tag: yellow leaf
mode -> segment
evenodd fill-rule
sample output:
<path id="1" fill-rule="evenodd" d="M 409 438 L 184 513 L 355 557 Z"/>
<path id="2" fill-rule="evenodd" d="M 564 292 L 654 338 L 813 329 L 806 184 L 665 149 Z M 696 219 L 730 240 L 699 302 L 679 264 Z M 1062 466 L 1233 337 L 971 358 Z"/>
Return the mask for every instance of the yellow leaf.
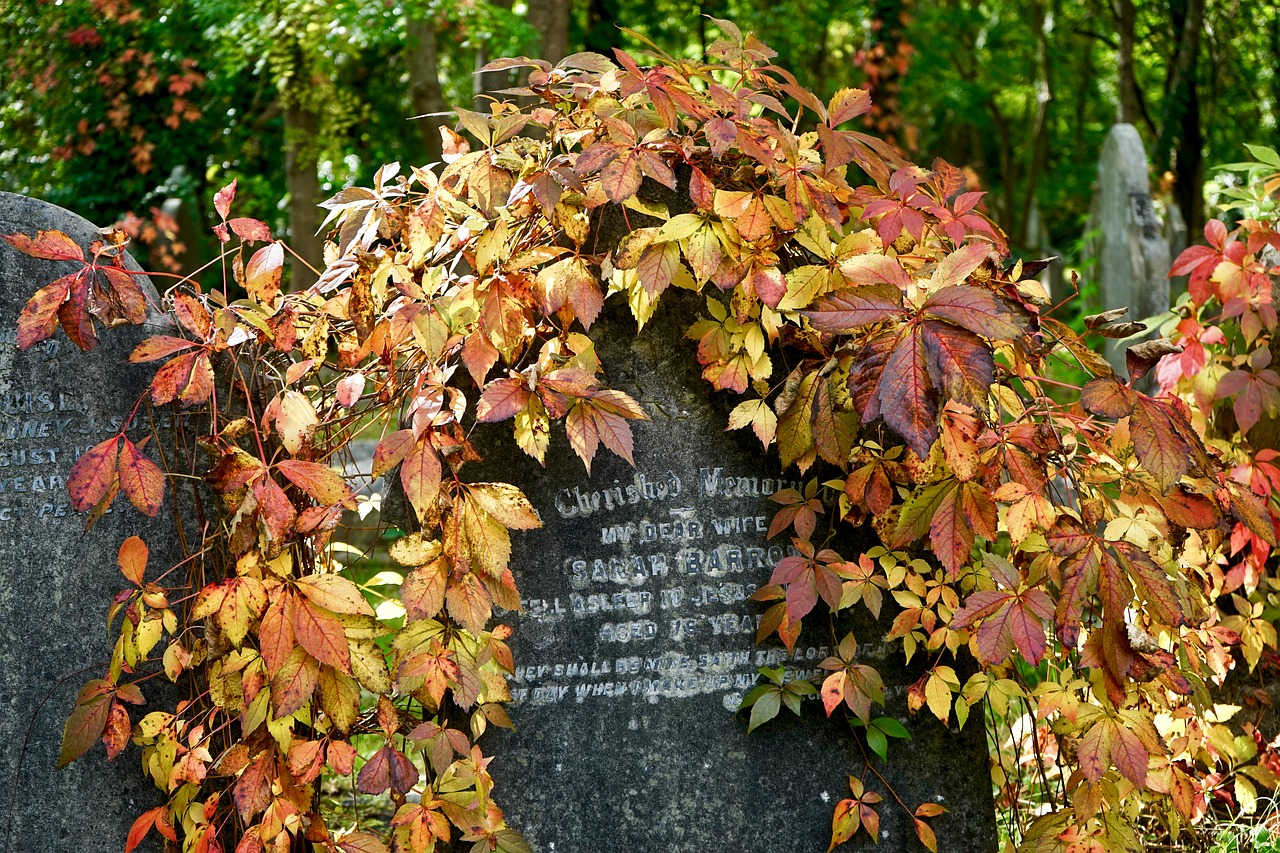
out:
<path id="1" fill-rule="evenodd" d="M 926 700 L 929 708 L 942 722 L 946 723 L 950 713 L 952 698 L 952 692 L 942 677 L 935 670 L 926 682 L 925 691 Z"/>

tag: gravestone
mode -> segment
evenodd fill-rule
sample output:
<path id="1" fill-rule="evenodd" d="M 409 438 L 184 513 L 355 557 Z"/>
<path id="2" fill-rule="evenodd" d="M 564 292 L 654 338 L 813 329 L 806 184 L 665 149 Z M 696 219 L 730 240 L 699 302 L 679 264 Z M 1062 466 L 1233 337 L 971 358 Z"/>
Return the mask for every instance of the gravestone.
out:
<path id="1" fill-rule="evenodd" d="M 826 850 L 834 806 L 849 794 L 848 775 L 863 776 L 862 754 L 845 725 L 825 719 L 819 701 L 808 700 L 801 719 L 786 711 L 750 735 L 734 711 L 763 666 L 785 667 L 788 678 L 814 675 L 833 646 L 825 620 L 814 619 L 791 657 L 779 644 L 756 646 L 754 638 L 762 605 L 748 599 L 786 553 L 788 537 L 766 538 L 777 489 L 797 486 L 798 474 L 780 471 L 774 453 L 765 453 L 749 431 L 725 433 L 731 395 L 715 393 L 699 374 L 692 343 L 681 339 L 700 301 L 672 290 L 640 337 L 624 306 L 611 300 L 591 334 L 612 386 L 628 392 L 642 404 L 653 420 L 635 422 L 635 467 L 601 450 L 588 474 L 559 431 L 544 469 L 504 441 L 485 435 L 486 469 L 523 488 L 542 518 L 544 528 L 513 536 L 512 566 L 523 597 L 523 615 L 508 614 L 517 671 L 510 681 L 515 732 L 489 730 L 495 796 L 537 853 L 622 849 L 647 853 L 782 853 Z M 961 734 L 948 730 L 926 712 L 910 718 L 905 701 L 906 688 L 918 675 L 918 666 L 904 667 L 900 644 L 883 644 L 893 612 L 882 623 L 858 625 L 859 660 L 877 666 L 886 680 L 888 707 L 875 711 L 901 719 L 914 739 L 892 742 L 888 766 L 877 766 L 912 808 L 924 802 L 941 802 L 951 813 L 935 820 L 942 851 L 995 851 L 996 837 L 986 741 L 978 712 Z M 886 794 L 878 848 L 865 836 L 841 849 L 921 850 L 909 816 Z M 873 774 L 866 773 L 867 785 L 884 793 Z"/>
<path id="2" fill-rule="evenodd" d="M 1170 306 L 1170 288 L 1168 276 L 1171 266 L 1170 247 L 1150 194 L 1147 159 L 1138 130 L 1131 124 L 1117 123 L 1111 129 L 1106 139 L 1098 166 L 1098 185 L 1091 210 L 1088 229 L 1095 236 L 1087 243 L 1085 255 L 1095 261 L 1094 275 L 1099 287 L 1099 311 L 1125 306 L 1129 308 L 1128 319 L 1141 320 L 1167 311 Z M 1125 348 L 1133 343 L 1108 340 L 1105 352 L 1114 369 L 1125 376 Z"/>
<path id="3" fill-rule="evenodd" d="M 112 646 L 104 622 L 113 594 L 127 585 L 116 564 L 119 545 L 131 535 L 141 535 L 151 548 L 148 574 L 177 562 L 175 522 L 168 505 L 155 520 L 138 513 L 121 497 L 89 534 L 83 534 L 84 518 L 72 511 L 64 481 L 80 453 L 111 436 L 148 384 L 147 369 L 126 364 L 127 355 L 149 331 L 134 326 L 102 331 L 100 348 L 83 354 L 61 334 L 22 353 L 15 347 L 15 319 L 35 290 L 80 265 L 29 258 L 0 241 L 0 708 L 0 850 L 63 853 L 121 851 L 133 818 L 162 801 L 130 750 L 108 765 L 102 746 L 61 771 L 56 770 L 64 722 L 83 683 L 104 674 Z M 85 247 L 100 235 L 90 223 L 56 205 L 0 192 L 0 235 L 60 229 Z M 157 300 L 149 281 L 139 280 L 153 305 Z M 135 441 L 150 429 L 139 422 Z M 149 709 L 130 709 L 134 719 Z M 148 695 L 160 688 L 152 680 Z"/>

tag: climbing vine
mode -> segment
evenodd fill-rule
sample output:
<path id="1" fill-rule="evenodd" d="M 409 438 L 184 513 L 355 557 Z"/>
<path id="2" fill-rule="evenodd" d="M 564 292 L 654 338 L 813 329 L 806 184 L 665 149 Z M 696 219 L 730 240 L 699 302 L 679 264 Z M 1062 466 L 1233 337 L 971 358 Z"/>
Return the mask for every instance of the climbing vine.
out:
<path id="1" fill-rule="evenodd" d="M 1231 640 L 1212 607 L 1233 542 L 1277 544 L 1264 499 L 1224 466 L 1183 399 L 1150 396 L 1135 385 L 1177 347 L 1163 340 L 1131 347 L 1123 378 L 1052 313 L 1035 264 L 1009 263 L 1004 238 L 951 164 L 917 167 L 875 136 L 847 128 L 871 108 L 866 91 L 844 88 L 825 104 L 801 87 L 756 37 L 716 20 L 725 37 L 700 61 L 586 54 L 560 61 L 498 60 L 488 68 L 528 70 L 523 101 L 493 101 L 487 113 L 459 109 L 440 165 L 381 168 L 372 187 L 348 187 L 329 200 L 327 266 L 305 292 L 281 290 L 287 248 L 261 221 L 233 216 L 234 183 L 216 196 L 221 254 L 214 268 L 172 287 L 162 302 L 175 327 L 140 344 L 130 360 L 158 365 L 142 408 L 176 406 L 200 435 L 187 468 L 212 498 L 197 505 L 198 546 L 180 566 L 148 567 L 146 543 L 131 537 L 119 550 L 125 586 L 110 607 L 119 636 L 108 672 L 85 686 L 67 724 L 63 764 L 103 741 L 112 757 L 133 741 L 167 802 L 137 817 L 128 849 L 153 831 L 191 851 L 335 851 L 528 850 L 503 817 L 480 742 L 488 726 L 506 726 L 511 629 L 493 614 L 521 609 L 509 562 L 511 533 L 538 525 L 536 513 L 516 487 L 492 479 L 470 437 L 473 424 L 509 422 L 517 445 L 541 462 L 552 440 L 566 440 L 588 468 L 601 446 L 630 461 L 639 403 L 605 384 L 589 331 L 607 298 L 626 301 L 641 330 L 670 287 L 698 293 L 706 316 L 689 329 L 690 351 L 713 389 L 741 396 L 727 427 L 747 429 L 810 481 L 780 494 L 771 533 L 793 546 L 755 598 L 765 605 L 759 634 L 793 647 L 807 619 L 842 625 L 853 608 L 893 616 L 888 636 L 925 667 L 907 693 L 911 710 L 974 726 L 973 710 L 1030 708 L 1049 806 L 1022 827 L 1025 850 L 1139 850 L 1138 822 L 1151 817 L 1176 830 L 1203 814 L 1212 784 L 1197 773 L 1196 730 L 1207 683 L 1225 674 Z M 141 320 L 146 304 L 111 244 L 88 260 L 63 235 L 6 237 L 33 256 L 83 261 L 84 268 L 39 290 L 19 319 L 22 349 L 62 330 L 83 349 L 96 344 L 96 324 Z M 341 450 L 355 435 L 380 434 L 372 470 L 402 488 L 415 527 L 390 544 L 399 590 L 358 585 L 334 557 L 334 532 L 369 486 L 342 473 Z M 745 700 L 752 729 L 817 692 L 826 715 L 851 720 L 872 752 L 883 755 L 902 725 L 872 712 L 884 699 L 880 674 L 857 657 L 860 638 L 845 629 L 820 688 L 771 676 Z M 70 474 L 71 501 L 94 522 L 122 493 L 142 513 L 159 513 L 167 473 L 122 432 L 86 453 Z M 937 806 L 882 799 L 870 764 L 834 811 L 831 846 L 878 827 L 880 809 L 907 807 L 922 843 L 934 850 Z M 322 775 L 354 776 L 358 791 L 389 798 L 389 833 L 340 826 L 318 806 Z M 159 671 L 185 690 L 176 707 L 142 713 L 143 686 Z M 838 532 L 865 527 L 880 543 L 862 553 L 840 553 Z M 1133 331 L 1115 312 L 1087 319 L 1091 334 L 1121 338 Z M 1081 389 L 1052 378 L 1061 358 L 1093 375 Z M 375 597 L 396 598 L 404 615 L 379 617 Z M 971 656 L 980 666 L 966 679 L 954 658 Z"/>

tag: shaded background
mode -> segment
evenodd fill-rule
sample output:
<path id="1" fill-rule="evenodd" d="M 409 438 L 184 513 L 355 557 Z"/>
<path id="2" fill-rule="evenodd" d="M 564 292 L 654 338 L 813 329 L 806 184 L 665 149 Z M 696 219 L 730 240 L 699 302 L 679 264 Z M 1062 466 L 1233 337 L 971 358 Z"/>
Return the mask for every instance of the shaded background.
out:
<path id="1" fill-rule="evenodd" d="M 123 220 L 151 251 L 150 267 L 190 270 L 211 257 L 212 192 L 238 177 L 237 214 L 267 220 L 314 263 L 320 258 L 318 202 L 350 183 L 368 183 L 381 162 L 430 162 L 438 152 L 438 118 L 407 121 L 407 117 L 483 101 L 479 93 L 510 84 L 506 73 L 479 75 L 474 70 L 496 55 L 523 54 L 555 59 L 579 50 L 644 49 L 621 25 L 641 33 L 673 55 L 696 56 L 720 34 L 705 15 L 725 17 L 759 33 L 800 80 L 825 98 L 842 85 L 870 86 L 876 106 L 867 123 L 925 165 L 938 155 L 967 170 L 970 186 L 990 190 L 986 207 L 1022 253 L 1079 256 L 1103 137 L 1116 119 L 1136 124 L 1147 148 L 1157 205 L 1176 205 L 1194 238 L 1204 220 L 1206 165 L 1244 159 L 1242 144 L 1275 138 L 1280 97 L 1280 7 L 1241 0 L 728 0 L 325 0 L 62 0 L 10 0 L 0 12 L 0 171 L 4 188 L 56 202 L 100 223 Z"/>

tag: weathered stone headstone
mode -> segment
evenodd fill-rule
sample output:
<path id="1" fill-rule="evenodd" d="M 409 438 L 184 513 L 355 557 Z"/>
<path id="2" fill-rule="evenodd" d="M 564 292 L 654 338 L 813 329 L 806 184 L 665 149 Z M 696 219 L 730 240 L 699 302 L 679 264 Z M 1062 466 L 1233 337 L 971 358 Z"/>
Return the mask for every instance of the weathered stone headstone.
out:
<path id="1" fill-rule="evenodd" d="M 1095 260 L 1093 275 L 1099 286 L 1100 311 L 1127 305 L 1130 319 L 1139 320 L 1168 311 L 1170 296 L 1168 274 L 1171 267 L 1170 248 L 1151 198 L 1146 154 L 1137 130 L 1132 124 L 1118 123 L 1112 127 L 1104 144 L 1098 167 L 1098 186 L 1091 210 L 1088 231 L 1095 235 L 1086 247 L 1086 256 Z M 1106 351 L 1107 358 L 1121 375 L 1126 375 L 1124 344 L 1109 340 Z"/>
<path id="2" fill-rule="evenodd" d="M 64 853 L 120 851 L 135 816 L 161 801 L 130 752 L 109 765 L 100 746 L 64 770 L 56 771 L 63 725 L 82 683 L 103 674 L 112 649 L 104 621 L 113 593 L 127 585 L 117 567 L 118 546 L 130 535 L 141 535 L 151 547 L 150 567 L 176 563 L 175 522 L 168 506 L 155 520 L 137 513 L 122 498 L 88 535 L 83 534 L 84 519 L 72 511 L 64 482 L 80 453 L 110 436 L 146 389 L 147 371 L 125 364 L 129 352 L 148 332 L 130 326 L 102 333 L 102 346 L 83 354 L 61 334 L 22 353 L 15 346 L 16 317 L 35 290 L 79 265 L 30 258 L 0 243 L 0 709 L 0 850 Z M 56 205 L 0 192 L 0 235 L 60 229 L 85 247 L 100 234 L 90 223 Z M 154 305 L 156 298 L 149 281 L 139 280 Z M 137 438 L 148 429 L 139 423 Z"/>
<path id="3" fill-rule="evenodd" d="M 796 482 L 749 434 L 724 432 L 730 395 L 714 393 L 698 373 L 692 345 L 681 336 L 693 318 L 674 291 L 641 336 L 615 304 L 592 332 L 611 384 L 638 399 L 654 420 L 635 423 L 635 468 L 601 451 L 588 476 L 560 433 L 544 469 L 509 445 L 490 442 L 485 466 L 524 489 L 545 522 L 542 529 L 515 537 L 512 562 L 524 599 L 512 644 L 518 670 L 510 682 L 515 733 L 489 731 L 497 798 L 538 853 L 623 849 L 652 853 L 773 853 L 826 850 L 834 805 L 849 794 L 848 776 L 865 773 L 858 744 L 811 699 L 801 720 L 786 711 L 751 735 L 733 712 L 763 666 L 785 666 L 789 677 L 814 674 L 833 644 L 825 625 L 802 636 L 793 658 L 778 644 L 758 648 L 753 640 L 762 606 L 748 599 L 786 552 L 787 537 L 766 538 L 776 505 L 768 496 Z M 936 821 L 941 851 L 994 851 L 996 839 L 985 735 L 978 714 L 960 735 L 948 731 L 926 713 L 909 719 L 904 690 L 915 678 L 903 664 L 901 649 L 882 643 L 888 621 L 858 627 L 861 661 L 877 666 L 887 681 L 888 707 L 883 712 L 905 722 L 914 740 L 892 743 L 889 765 L 879 767 L 907 803 L 940 802 L 952 812 Z M 921 850 L 908 814 L 886 796 L 879 851 Z M 848 849 L 873 849 L 865 835 Z M 872 773 L 866 773 L 867 786 L 884 791 Z"/>

